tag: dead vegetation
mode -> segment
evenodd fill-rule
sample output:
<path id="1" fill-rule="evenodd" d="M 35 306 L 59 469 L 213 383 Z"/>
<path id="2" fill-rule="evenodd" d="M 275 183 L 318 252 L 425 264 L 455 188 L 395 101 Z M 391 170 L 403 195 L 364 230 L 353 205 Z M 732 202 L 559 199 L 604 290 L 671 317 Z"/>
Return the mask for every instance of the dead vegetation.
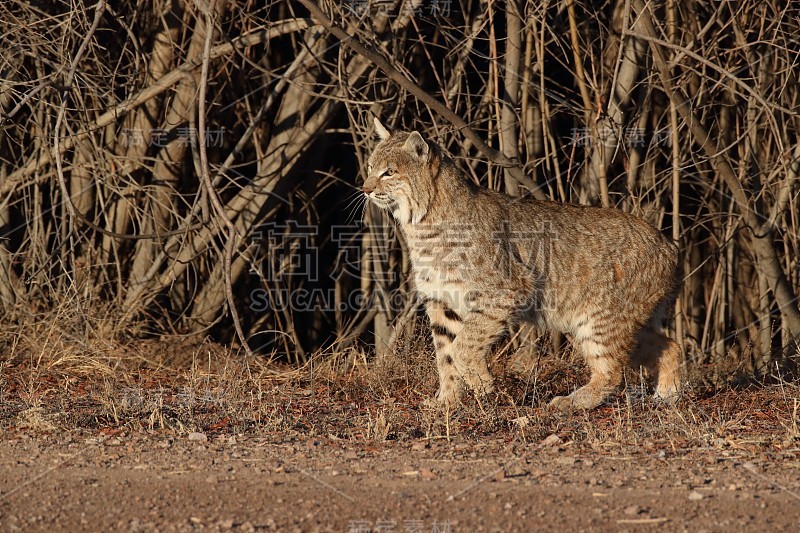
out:
<path id="1" fill-rule="evenodd" d="M 699 449 L 736 450 L 752 455 L 764 452 L 796 453 L 800 446 L 800 390 L 795 382 L 715 388 L 696 382 L 676 406 L 656 402 L 637 377 L 630 374 L 628 386 L 606 405 L 594 411 L 565 416 L 546 410 L 550 397 L 575 387 L 582 379 L 582 367 L 562 358 L 546 357 L 522 376 L 501 360 L 495 370 L 503 374 L 501 391 L 483 403 L 471 400 L 457 410 L 443 414 L 427 407 L 423 401 L 435 391 L 436 377 L 429 351 L 416 352 L 406 366 L 389 368 L 363 364 L 364 358 L 353 356 L 353 364 L 331 368 L 326 357 L 311 357 L 308 364 L 299 369 L 280 364 L 266 365 L 261 358 L 249 358 L 215 344 L 171 338 L 130 345 L 107 346 L 103 367 L 97 366 L 95 354 L 65 358 L 33 351 L 27 341 L 20 341 L 2 367 L 0 397 L 0 432 L 46 434 L 74 431 L 111 436 L 119 434 L 188 435 L 195 432 L 215 438 L 227 435 L 261 436 L 270 439 L 323 439 L 367 445 L 382 441 L 427 442 L 433 441 L 476 442 L 488 437 L 521 442 L 586 447 L 603 452 L 611 447 L 653 452 Z"/>

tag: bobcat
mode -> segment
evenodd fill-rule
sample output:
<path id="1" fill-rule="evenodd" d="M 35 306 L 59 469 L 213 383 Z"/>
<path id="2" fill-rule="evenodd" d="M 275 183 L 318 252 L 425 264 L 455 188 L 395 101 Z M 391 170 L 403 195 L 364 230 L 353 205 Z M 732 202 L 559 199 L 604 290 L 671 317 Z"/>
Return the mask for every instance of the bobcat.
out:
<path id="1" fill-rule="evenodd" d="M 562 411 L 596 408 L 620 385 L 625 365 L 644 366 L 657 380 L 656 397 L 674 399 L 680 388 L 681 353 L 678 344 L 664 334 L 663 325 L 679 287 L 677 248 L 647 222 L 617 210 L 515 198 L 474 184 L 442 149 L 415 132 L 389 132 L 376 117 L 375 125 L 380 141 L 371 154 L 363 192 L 376 205 L 391 212 L 407 242 L 416 289 L 424 299 L 434 341 L 439 379 L 436 401 L 441 407 L 459 403 L 465 383 L 479 397 L 493 391 L 493 379 L 486 362 L 491 346 L 517 321 L 530 321 L 544 328 L 568 333 L 591 369 L 590 382 L 567 396 L 554 397 L 550 405 Z"/>

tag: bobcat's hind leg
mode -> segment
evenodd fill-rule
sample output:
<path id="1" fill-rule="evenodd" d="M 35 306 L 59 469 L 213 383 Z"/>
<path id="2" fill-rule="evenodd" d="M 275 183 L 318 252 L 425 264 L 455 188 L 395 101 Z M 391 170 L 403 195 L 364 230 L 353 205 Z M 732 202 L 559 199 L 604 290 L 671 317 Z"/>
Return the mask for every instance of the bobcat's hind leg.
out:
<path id="1" fill-rule="evenodd" d="M 436 360 L 439 379 L 439 388 L 435 397 L 434 403 L 440 406 L 456 405 L 460 400 L 463 388 L 463 382 L 456 369 L 453 354 L 453 342 L 463 327 L 463 322 L 460 316 L 451 309 L 443 302 L 436 300 L 428 300 L 426 307 L 430 321 L 432 334 L 436 353 Z"/>
<path id="2" fill-rule="evenodd" d="M 679 395 L 681 383 L 682 356 L 680 347 L 677 342 L 666 336 L 661 330 L 660 326 L 649 324 L 637 334 L 637 344 L 632 353 L 631 365 L 634 369 L 642 365 L 648 373 L 656 379 L 656 397 L 667 401 L 675 401 Z"/>
<path id="3" fill-rule="evenodd" d="M 617 389 L 622 379 L 624 366 L 628 358 L 629 344 L 621 341 L 600 343 L 592 338 L 583 338 L 579 343 L 579 347 L 591 371 L 591 377 L 589 383 L 567 396 L 556 396 L 550 403 L 550 407 L 563 412 L 568 412 L 574 409 L 591 409 L 598 406 L 612 393 Z"/>

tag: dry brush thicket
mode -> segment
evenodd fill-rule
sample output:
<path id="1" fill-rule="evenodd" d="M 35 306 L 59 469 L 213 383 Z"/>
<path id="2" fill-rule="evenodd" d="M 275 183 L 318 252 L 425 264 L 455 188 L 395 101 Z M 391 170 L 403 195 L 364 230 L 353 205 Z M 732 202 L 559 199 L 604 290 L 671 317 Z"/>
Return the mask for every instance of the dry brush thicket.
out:
<path id="1" fill-rule="evenodd" d="M 6 333 L 55 319 L 72 336 L 191 333 L 232 341 L 237 323 L 252 348 L 302 361 L 319 348 L 328 353 L 356 345 L 375 346 L 382 355 L 415 315 L 402 247 L 387 216 L 363 204 L 358 188 L 371 143 L 373 114 L 391 126 L 419 130 L 448 149 L 476 182 L 516 195 L 529 194 L 558 201 L 608 205 L 644 216 L 680 243 L 685 278 L 673 327 L 693 367 L 738 368 L 757 376 L 784 370 L 795 354 L 800 328 L 800 291 L 798 181 L 800 162 L 799 5 L 780 1 L 618 0 L 605 2 L 541 0 L 312 0 L 255 2 L 168 0 L 99 3 L 3 1 L 0 7 L 0 306 Z"/>

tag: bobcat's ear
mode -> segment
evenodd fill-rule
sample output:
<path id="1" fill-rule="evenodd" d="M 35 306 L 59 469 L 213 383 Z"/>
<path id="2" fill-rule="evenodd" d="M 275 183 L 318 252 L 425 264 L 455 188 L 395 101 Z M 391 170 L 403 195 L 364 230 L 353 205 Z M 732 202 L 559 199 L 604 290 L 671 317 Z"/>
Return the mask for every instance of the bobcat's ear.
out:
<path id="1" fill-rule="evenodd" d="M 404 145 L 404 149 L 412 154 L 415 158 L 425 162 L 428 160 L 430 152 L 429 147 L 419 132 L 414 131 L 409 136 Z"/>
<path id="2" fill-rule="evenodd" d="M 389 138 L 391 134 L 388 129 L 385 128 L 377 117 L 374 117 L 375 130 L 377 134 L 381 140 L 385 140 Z"/>

